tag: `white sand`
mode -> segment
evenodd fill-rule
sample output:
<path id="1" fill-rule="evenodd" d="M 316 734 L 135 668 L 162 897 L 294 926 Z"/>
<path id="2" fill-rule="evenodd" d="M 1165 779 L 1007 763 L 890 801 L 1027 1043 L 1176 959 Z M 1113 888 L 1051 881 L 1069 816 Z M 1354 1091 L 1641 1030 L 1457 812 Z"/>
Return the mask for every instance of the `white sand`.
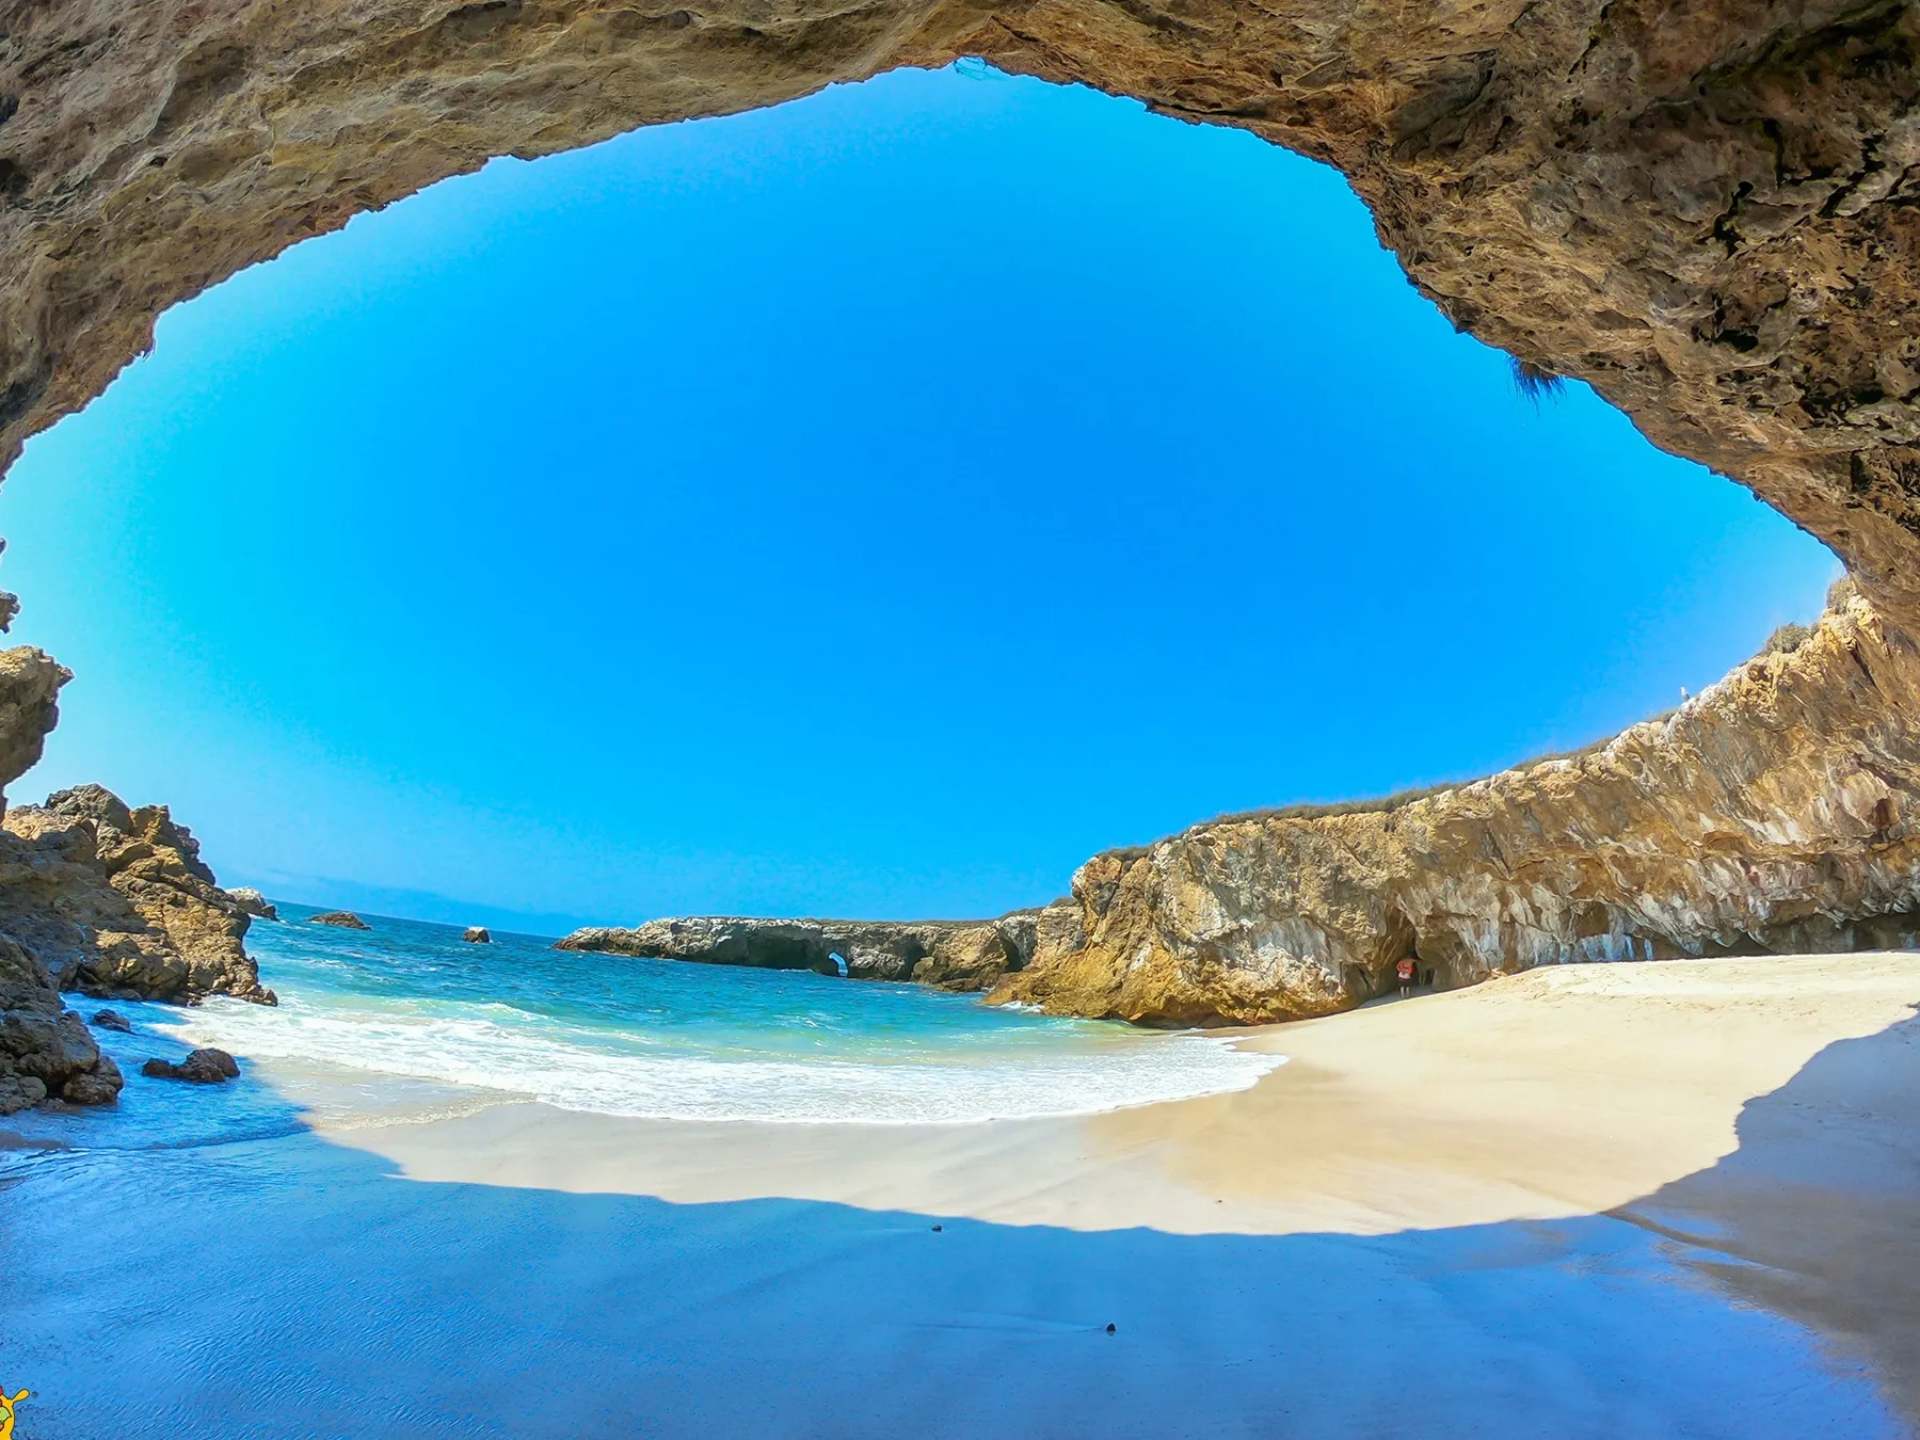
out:
<path id="1" fill-rule="evenodd" d="M 1920 1003 L 1920 954 L 1564 967 L 1306 1023 L 1246 1032 L 1242 1043 L 1287 1054 L 1290 1061 L 1247 1092 L 1082 1119 L 923 1127 L 704 1125 L 640 1121 L 526 1105 L 497 1106 L 457 1120 L 349 1131 L 336 1138 L 395 1160 L 411 1178 L 648 1195 L 689 1203 L 779 1196 L 1084 1230 L 1146 1226 L 1178 1233 L 1371 1233 L 1595 1214 L 1627 1203 L 1732 1153 L 1742 1106 L 1784 1084 L 1825 1045 L 1886 1030 Z"/>
<path id="2" fill-rule="evenodd" d="M 22 1412 L 22 1437 L 367 1435 L 972 1437 L 1717 1436 L 1908 1436 L 1920 1396 L 1920 1254 L 1910 1233 L 1920 1194 L 1920 955 L 1847 957 L 1561 969 L 1247 1037 L 1292 1059 L 1251 1092 L 1082 1120 L 918 1128 L 661 1125 L 516 1104 L 454 1119 L 167 1152 L 15 1157 L 18 1184 L 0 1190 L 0 1383 L 37 1390 Z"/>

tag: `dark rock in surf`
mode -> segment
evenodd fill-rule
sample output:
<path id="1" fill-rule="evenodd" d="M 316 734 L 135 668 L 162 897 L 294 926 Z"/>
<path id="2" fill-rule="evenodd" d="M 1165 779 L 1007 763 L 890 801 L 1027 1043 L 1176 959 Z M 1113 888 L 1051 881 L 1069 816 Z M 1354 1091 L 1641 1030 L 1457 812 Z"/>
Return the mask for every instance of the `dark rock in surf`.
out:
<path id="1" fill-rule="evenodd" d="M 470 926 L 465 929 L 463 939 L 466 943 L 479 944 L 492 944 L 492 938 L 488 929 L 480 926 Z"/>
<path id="2" fill-rule="evenodd" d="M 214 1048 L 202 1048 L 192 1052 L 182 1061 L 176 1064 L 159 1058 L 149 1059 L 142 1067 L 142 1074 L 149 1077 L 179 1080 L 199 1084 L 217 1084 L 239 1076 L 239 1067 L 233 1057 L 225 1051 Z"/>
<path id="3" fill-rule="evenodd" d="M 131 1023 L 125 1017 L 110 1009 L 102 1009 L 93 1015 L 92 1024 L 100 1028 L 120 1033 L 131 1033 L 132 1029 Z"/>
<path id="4" fill-rule="evenodd" d="M 79 1015 L 63 1007 L 51 973 L 37 953 L 11 936 L 0 935 L 0 1115 L 55 1099 L 82 1105 L 112 1103 L 124 1083 L 111 1057 L 103 1056 Z"/>
<path id="5" fill-rule="evenodd" d="M 365 931 L 370 930 L 370 926 L 353 913 L 345 911 L 326 912 L 309 917 L 308 923 L 324 925 L 341 928 Z"/>

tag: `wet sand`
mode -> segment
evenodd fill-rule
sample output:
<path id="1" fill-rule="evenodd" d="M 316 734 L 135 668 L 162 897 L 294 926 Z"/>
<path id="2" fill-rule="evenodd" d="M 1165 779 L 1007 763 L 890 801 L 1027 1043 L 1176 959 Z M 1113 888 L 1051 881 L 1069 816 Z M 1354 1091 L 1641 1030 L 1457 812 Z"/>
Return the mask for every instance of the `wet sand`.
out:
<path id="1" fill-rule="evenodd" d="M 510 1104 L 447 1120 L 330 1130 L 176 1152 L 20 1156 L 0 1197 L 8 1312 L 0 1381 L 40 1392 L 22 1411 L 22 1436 L 229 1434 L 770 1435 L 1907 1435 L 1920 1410 L 1920 1245 L 1908 1235 L 1920 1187 L 1920 955 L 1578 966 L 1244 1036 L 1290 1059 L 1249 1092 L 1077 1120 L 918 1127 L 660 1124 Z"/>

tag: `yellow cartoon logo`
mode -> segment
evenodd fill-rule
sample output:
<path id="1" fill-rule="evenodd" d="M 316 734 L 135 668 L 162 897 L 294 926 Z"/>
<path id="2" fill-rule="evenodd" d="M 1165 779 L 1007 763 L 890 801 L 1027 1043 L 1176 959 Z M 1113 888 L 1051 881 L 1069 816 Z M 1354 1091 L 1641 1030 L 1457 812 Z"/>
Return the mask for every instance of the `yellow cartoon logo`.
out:
<path id="1" fill-rule="evenodd" d="M 16 1408 L 19 1402 L 30 1397 L 31 1392 L 25 1389 L 10 1397 L 5 1394 L 4 1390 L 0 1388 L 0 1440 L 13 1440 Z"/>

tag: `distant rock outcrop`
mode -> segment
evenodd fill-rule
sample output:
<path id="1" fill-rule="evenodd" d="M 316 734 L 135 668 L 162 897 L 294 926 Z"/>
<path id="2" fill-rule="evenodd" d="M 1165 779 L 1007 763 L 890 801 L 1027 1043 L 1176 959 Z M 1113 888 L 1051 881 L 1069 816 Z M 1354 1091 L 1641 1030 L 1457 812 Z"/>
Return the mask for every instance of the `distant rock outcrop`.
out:
<path id="1" fill-rule="evenodd" d="M 161 805 L 133 809 L 99 785 L 87 785 L 56 793 L 43 805 L 11 807 L 0 831 L 0 927 L 31 946 L 47 964 L 60 988 L 99 997 L 192 1003 L 215 993 L 272 1005 L 275 996 L 259 984 L 257 967 L 242 945 L 249 919 L 199 858 L 198 843 Z"/>
<path id="2" fill-rule="evenodd" d="M 1026 963 L 1051 912 L 1020 912 L 992 921 L 879 922 L 701 917 L 656 920 L 631 929 L 592 927 L 576 931 L 556 944 L 559 949 L 776 969 L 801 969 L 862 979 L 909 980 L 951 990 L 981 990 Z"/>
<path id="3" fill-rule="evenodd" d="M 463 939 L 466 943 L 481 944 L 492 944 L 492 938 L 488 929 L 480 926 L 467 926 L 463 935 Z"/>
<path id="4" fill-rule="evenodd" d="M 49 969 L 31 948 L 10 936 L 0 935 L 0 1114 L 7 1114 L 54 1098 L 81 1105 L 112 1103 L 123 1086 L 123 1078 L 111 1058 L 101 1053 L 80 1016 L 64 1008 Z"/>
<path id="5" fill-rule="evenodd" d="M 308 923 L 362 931 L 371 930 L 370 926 L 353 913 L 345 911 L 334 911 L 321 913 L 308 917 Z"/>
<path id="6" fill-rule="evenodd" d="M 259 890 L 249 887 L 230 888 L 227 893 L 243 913 L 252 917 L 278 921 L 277 909 Z"/>

